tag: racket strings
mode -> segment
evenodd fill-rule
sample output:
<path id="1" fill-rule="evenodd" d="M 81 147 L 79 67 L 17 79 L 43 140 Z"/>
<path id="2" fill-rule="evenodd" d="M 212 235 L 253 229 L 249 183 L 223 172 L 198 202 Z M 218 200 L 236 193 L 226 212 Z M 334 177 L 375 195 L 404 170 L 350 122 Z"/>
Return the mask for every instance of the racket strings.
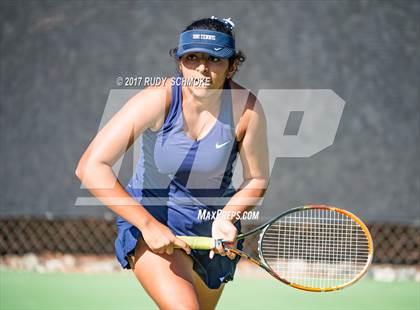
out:
<path id="1" fill-rule="evenodd" d="M 261 241 L 261 254 L 268 265 L 281 277 L 293 283 L 308 287 L 325 288 L 339 286 L 351 281 L 359 275 L 364 269 L 369 260 L 369 241 L 363 229 L 352 219 L 341 213 L 325 209 L 309 209 L 292 213 L 279 219 L 268 227 L 265 231 Z"/>

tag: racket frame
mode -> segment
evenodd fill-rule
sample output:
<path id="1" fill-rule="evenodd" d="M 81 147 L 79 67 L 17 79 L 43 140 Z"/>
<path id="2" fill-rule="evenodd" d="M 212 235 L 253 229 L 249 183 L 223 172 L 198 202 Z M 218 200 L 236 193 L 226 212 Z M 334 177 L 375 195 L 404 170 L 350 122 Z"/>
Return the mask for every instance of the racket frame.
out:
<path id="1" fill-rule="evenodd" d="M 261 267 L 272 276 L 278 280 L 290 286 L 301 290 L 313 292 L 324 292 L 335 291 L 351 285 L 360 279 L 366 272 L 373 259 L 373 241 L 370 233 L 366 225 L 356 216 L 352 213 L 348 211 L 334 207 L 325 205 L 306 205 L 287 210 L 284 212 L 267 222 L 245 233 L 239 234 L 235 240 L 241 240 L 260 231 L 258 243 L 258 253 L 259 259 L 254 258 L 248 254 L 234 247 L 227 245 L 227 240 L 217 239 L 213 239 L 214 244 L 214 249 L 222 245 L 226 251 L 230 251 L 240 256 Z M 264 258 L 262 251 L 262 240 L 267 229 L 275 222 L 279 219 L 289 214 L 310 209 L 315 209 L 335 211 L 348 217 L 355 221 L 363 231 L 368 242 L 368 258 L 363 269 L 360 271 L 358 275 L 351 280 L 343 284 L 331 287 L 327 287 L 321 288 L 304 286 L 297 283 L 294 283 L 280 276 L 272 269 Z M 193 237 L 193 238 L 205 240 L 206 239 L 212 239 L 208 237 Z M 179 237 L 182 239 L 186 237 Z"/>
<path id="2" fill-rule="evenodd" d="M 288 210 L 266 223 L 244 234 L 240 235 L 241 239 L 254 233 L 261 230 L 258 242 L 258 254 L 261 262 L 259 263 L 254 259 L 249 259 L 247 254 L 243 252 L 246 256 L 241 255 L 264 269 L 271 275 L 282 282 L 292 287 L 302 290 L 313 292 L 327 292 L 339 290 L 345 287 L 347 287 L 353 284 L 363 277 L 371 263 L 373 258 L 373 241 L 370 233 L 366 225 L 357 216 L 350 212 L 342 209 L 325 205 L 307 205 Z M 343 284 L 331 287 L 320 288 L 304 286 L 287 280 L 283 278 L 272 270 L 262 254 L 262 240 L 266 231 L 272 223 L 276 222 L 280 218 L 292 213 L 310 209 L 328 210 L 340 213 L 350 218 L 356 222 L 363 231 L 368 242 L 368 248 L 369 252 L 367 261 L 363 269 L 359 273 L 359 274 L 350 281 Z"/>

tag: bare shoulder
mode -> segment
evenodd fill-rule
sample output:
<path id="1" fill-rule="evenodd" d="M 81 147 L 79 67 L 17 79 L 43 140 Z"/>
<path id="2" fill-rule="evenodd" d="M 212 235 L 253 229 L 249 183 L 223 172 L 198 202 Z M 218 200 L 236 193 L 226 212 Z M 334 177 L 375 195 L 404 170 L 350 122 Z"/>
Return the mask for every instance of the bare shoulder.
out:
<path id="1" fill-rule="evenodd" d="M 163 84 L 155 86 L 150 86 L 136 93 L 126 104 L 123 108 L 127 114 L 131 114 L 136 120 L 134 126 L 138 125 L 144 129 L 150 129 L 154 131 L 158 130 L 162 125 L 170 105 L 172 92 L 171 86 L 172 84 L 172 79 L 168 78 Z"/>
<path id="2" fill-rule="evenodd" d="M 160 106 L 159 113 L 157 117 L 153 127 L 149 128 L 153 131 L 156 131 L 160 129 L 164 122 L 169 111 L 172 97 L 172 86 L 174 82 L 175 77 L 169 77 L 162 85 L 156 86 L 149 86 L 148 90 L 159 94 L 159 98 Z"/>
<path id="3" fill-rule="evenodd" d="M 250 113 L 253 111 L 256 113 L 262 113 L 262 107 L 256 96 L 248 89 L 233 81 L 231 81 L 232 96 L 233 106 L 234 110 L 240 115 L 241 118 L 245 114 Z"/>
<path id="4" fill-rule="evenodd" d="M 261 103 L 260 103 L 255 95 L 248 89 L 233 81 L 231 81 L 232 97 L 232 103 L 237 139 L 241 141 L 251 121 L 258 120 L 265 122 L 265 118 Z"/>

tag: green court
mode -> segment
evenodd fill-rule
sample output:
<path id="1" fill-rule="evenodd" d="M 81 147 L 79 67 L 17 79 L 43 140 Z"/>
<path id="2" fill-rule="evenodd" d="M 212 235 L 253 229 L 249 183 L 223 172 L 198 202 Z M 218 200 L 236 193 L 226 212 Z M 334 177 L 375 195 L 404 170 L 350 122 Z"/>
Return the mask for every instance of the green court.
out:
<path id="1" fill-rule="evenodd" d="M 29 272 L 22 272 L 0 271 L 0 309 L 41 309 L 102 309 L 153 309 L 157 308 L 130 273 L 104 275 L 72 274 L 41 274 Z M 353 286 L 341 291 L 329 293 L 309 293 L 290 288 L 274 280 L 237 277 L 234 282 L 228 284 L 217 309 L 361 309 L 390 309 L 394 310 L 413 309 L 420 309 L 420 283 L 412 282 L 398 282 L 390 283 L 378 282 L 366 278 Z M 176 309 L 176 296 L 174 296 L 174 309 Z"/>

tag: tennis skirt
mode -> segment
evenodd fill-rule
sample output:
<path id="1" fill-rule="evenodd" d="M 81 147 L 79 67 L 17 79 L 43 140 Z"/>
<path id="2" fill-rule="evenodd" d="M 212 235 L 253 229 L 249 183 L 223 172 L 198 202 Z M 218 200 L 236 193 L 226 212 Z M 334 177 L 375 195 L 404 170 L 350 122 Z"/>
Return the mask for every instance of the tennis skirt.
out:
<path id="1" fill-rule="evenodd" d="M 193 269 L 210 289 L 215 289 L 220 288 L 221 284 L 233 280 L 236 266 L 240 258 L 239 254 L 233 261 L 225 256 L 215 255 L 212 260 L 209 257 L 209 251 L 197 250 L 192 250 L 190 254 L 193 260 Z M 138 239 L 142 237 L 139 229 L 120 217 L 117 217 L 116 223 L 118 233 L 115 242 L 115 253 L 118 260 L 122 267 L 126 269 L 131 269 L 129 262 L 129 256 L 134 255 L 134 253 Z M 173 223 L 173 221 L 168 221 L 168 217 L 167 206 L 154 206 L 150 208 L 144 207 L 160 222 L 168 226 L 175 235 L 211 236 L 211 228 L 212 222 L 208 221 L 194 227 L 199 227 L 198 231 L 186 230 L 182 228 L 188 227 L 191 228 L 195 226 L 188 223 Z M 243 240 L 239 240 L 237 246 L 238 250 L 243 248 Z M 235 225 L 239 232 L 241 228 L 240 221 L 236 221 Z"/>

